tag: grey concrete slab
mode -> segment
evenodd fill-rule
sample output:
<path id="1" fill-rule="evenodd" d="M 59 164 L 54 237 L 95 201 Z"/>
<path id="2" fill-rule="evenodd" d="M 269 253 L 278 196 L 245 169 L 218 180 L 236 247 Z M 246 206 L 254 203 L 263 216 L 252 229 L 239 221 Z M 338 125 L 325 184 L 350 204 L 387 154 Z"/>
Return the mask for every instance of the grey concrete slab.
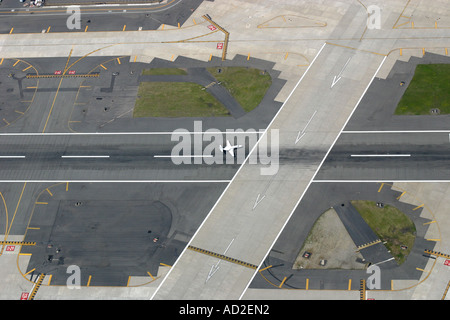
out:
<path id="1" fill-rule="evenodd" d="M 26 276 L 30 279 L 41 273 L 52 275 L 51 285 L 65 285 L 68 278 L 67 268 L 73 264 L 81 268 L 81 285 L 86 286 L 91 275 L 90 286 L 126 286 L 129 276 L 149 277 L 148 272 L 156 278 L 162 263 L 170 266 L 185 247 L 187 242 L 196 230 L 212 204 L 225 186 L 221 184 L 207 183 L 199 185 L 191 184 L 160 184 L 136 183 L 115 184 L 101 183 L 94 184 L 80 183 L 38 184 L 28 183 L 22 202 L 36 203 L 26 215 L 30 217 L 28 225 L 15 224 L 14 232 L 26 234 L 23 241 L 34 241 L 37 245 L 22 247 L 22 254 L 31 254 L 31 259 L 23 273 L 36 269 Z M 29 197 L 30 190 L 35 190 L 35 197 Z"/>

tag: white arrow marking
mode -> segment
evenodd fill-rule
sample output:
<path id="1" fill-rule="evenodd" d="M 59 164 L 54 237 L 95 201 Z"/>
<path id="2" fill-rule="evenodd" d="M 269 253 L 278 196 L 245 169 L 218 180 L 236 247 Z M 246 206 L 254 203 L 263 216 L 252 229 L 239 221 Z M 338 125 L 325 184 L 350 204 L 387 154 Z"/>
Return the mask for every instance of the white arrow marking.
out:
<path id="1" fill-rule="evenodd" d="M 306 130 L 312 120 L 316 114 L 317 112 L 317 110 L 315 110 L 315 111 L 304 128 L 301 132 L 300 130 L 299 132 L 296 139 L 295 144 L 297 144 L 302 138 L 305 135 L 306 131 Z"/>
<path id="2" fill-rule="evenodd" d="M 263 195 L 260 199 L 260 194 L 258 194 L 257 198 L 253 207 L 252 210 L 254 210 L 259 203 L 265 198 L 265 195 Z"/>
<path id="3" fill-rule="evenodd" d="M 211 268 L 206 279 L 205 283 L 218 271 L 220 262 L 221 262 L 221 259 L 219 259 L 217 263 L 211 267 Z M 225 255 L 228 250 L 233 242 L 234 241 L 234 237 L 224 252 L 223 255 Z"/>
<path id="4" fill-rule="evenodd" d="M 350 61 L 352 57 L 350 57 L 347 61 L 342 69 L 336 77 L 335 75 L 332 83 L 331 86 L 332 89 L 334 85 L 340 80 L 345 69 Z"/>

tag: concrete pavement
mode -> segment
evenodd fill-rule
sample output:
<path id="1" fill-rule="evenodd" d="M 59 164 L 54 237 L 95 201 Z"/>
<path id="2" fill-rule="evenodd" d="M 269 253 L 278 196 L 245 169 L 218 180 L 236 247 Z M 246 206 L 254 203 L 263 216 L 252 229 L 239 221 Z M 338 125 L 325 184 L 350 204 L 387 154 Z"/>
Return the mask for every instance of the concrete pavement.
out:
<path id="1" fill-rule="evenodd" d="M 277 176 L 260 176 L 261 165 L 243 166 L 192 241 L 192 245 L 258 265 L 263 259 L 311 180 L 325 155 L 337 137 L 386 55 L 385 63 L 377 76 L 386 75 L 400 54 L 398 48 L 414 48 L 414 54 L 422 55 L 422 48 L 443 52 L 448 43 L 447 30 L 435 28 L 421 29 L 416 27 L 430 25 L 423 13 L 427 11 L 426 1 L 421 1 L 405 6 L 403 1 L 377 2 L 384 9 L 382 30 L 365 30 L 367 13 L 361 3 L 340 1 L 309 5 L 306 1 L 287 1 L 281 5 L 265 2 L 257 5 L 241 1 L 237 2 L 239 9 L 226 2 L 203 3 L 195 14 L 209 13 L 232 34 L 232 44 L 229 48 L 229 56 L 240 54 L 267 58 L 271 57 L 288 82 L 279 96 L 280 101 L 286 101 L 307 65 L 311 66 L 301 83 L 292 94 L 269 129 L 280 129 L 280 150 L 309 151 L 313 158 L 287 163 L 281 162 Z M 207 60 L 215 51 L 215 44 L 222 39 L 217 34 L 207 35 L 198 25 L 190 29 L 172 30 L 164 34 L 131 32 L 126 35 L 106 33 L 91 35 L 75 35 L 69 39 L 63 35 L 1 36 L 2 48 L 0 52 L 4 57 L 33 56 L 66 56 L 72 48 L 79 57 L 85 54 L 114 55 L 118 53 L 137 57 L 143 61 L 150 61 L 154 56 L 169 60 L 181 55 Z M 235 299 L 241 296 L 255 273 L 254 269 L 218 260 L 191 250 L 186 250 L 154 296 L 158 299 Z M 281 20 L 276 20 L 278 28 L 270 29 L 258 26 L 277 16 L 297 15 L 305 11 L 312 19 L 326 19 L 328 24 L 306 32 L 294 32 L 283 27 Z M 212 42 L 178 42 L 192 37 L 201 37 Z M 415 28 L 404 29 L 397 26 L 410 24 L 414 13 Z M 334 77 L 340 74 L 342 78 L 331 87 Z M 327 45 L 317 54 L 326 40 Z M 252 290 L 252 298 L 259 294 Z M 416 297 L 428 295 L 416 293 Z M 267 44 L 277 44 L 273 48 Z M 136 40 L 130 41 L 130 35 Z M 310 64 L 316 55 L 316 61 Z"/>

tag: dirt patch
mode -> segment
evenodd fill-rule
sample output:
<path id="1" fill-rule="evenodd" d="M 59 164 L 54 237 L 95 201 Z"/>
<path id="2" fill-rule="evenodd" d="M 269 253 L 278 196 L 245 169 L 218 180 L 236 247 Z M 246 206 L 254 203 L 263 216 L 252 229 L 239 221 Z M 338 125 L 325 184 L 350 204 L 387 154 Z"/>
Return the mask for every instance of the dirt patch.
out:
<path id="1" fill-rule="evenodd" d="M 362 255 L 356 251 L 356 247 L 337 214 L 332 208 L 322 214 L 316 222 L 310 232 L 294 264 L 293 269 L 365 269 Z M 309 253 L 309 257 L 305 257 L 305 252 Z"/>

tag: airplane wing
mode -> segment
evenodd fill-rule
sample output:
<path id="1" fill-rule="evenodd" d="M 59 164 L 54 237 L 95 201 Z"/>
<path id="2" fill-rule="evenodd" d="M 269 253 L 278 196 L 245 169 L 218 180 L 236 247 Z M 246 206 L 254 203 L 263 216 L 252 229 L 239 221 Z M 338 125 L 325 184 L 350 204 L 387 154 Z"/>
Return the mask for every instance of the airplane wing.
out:
<path id="1" fill-rule="evenodd" d="M 234 156 L 234 151 L 233 150 L 235 149 L 231 148 L 229 149 L 229 153 L 230 153 L 233 158 Z"/>
<path id="2" fill-rule="evenodd" d="M 229 140 L 227 140 L 226 145 L 227 148 L 231 148 L 231 144 L 230 144 Z"/>

